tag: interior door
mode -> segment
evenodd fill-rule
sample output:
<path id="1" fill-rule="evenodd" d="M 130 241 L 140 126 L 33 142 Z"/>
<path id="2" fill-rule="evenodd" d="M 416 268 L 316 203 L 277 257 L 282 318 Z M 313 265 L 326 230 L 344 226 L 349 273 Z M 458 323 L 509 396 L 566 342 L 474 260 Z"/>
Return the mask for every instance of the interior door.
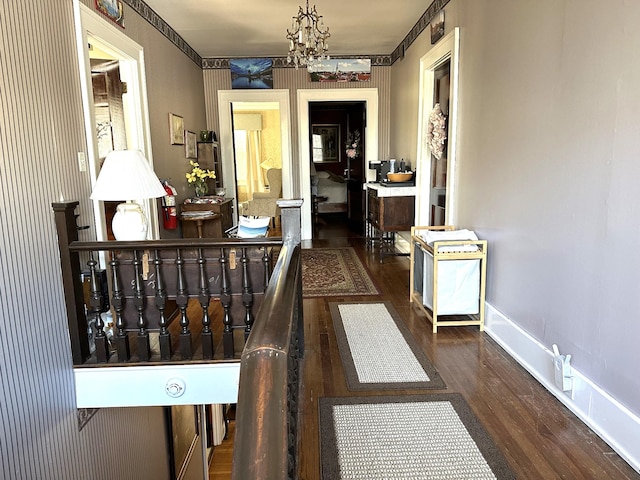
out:
<path id="1" fill-rule="evenodd" d="M 430 190 L 429 198 L 430 206 L 430 225 L 445 225 L 446 219 L 447 173 L 448 139 L 445 139 L 443 155 L 439 158 L 432 154 L 431 155 Z M 433 100 L 434 105 L 439 104 L 443 114 L 449 123 L 449 112 L 451 80 L 451 62 L 448 60 L 434 70 L 434 77 Z M 450 132 L 449 124 L 445 131 Z"/>

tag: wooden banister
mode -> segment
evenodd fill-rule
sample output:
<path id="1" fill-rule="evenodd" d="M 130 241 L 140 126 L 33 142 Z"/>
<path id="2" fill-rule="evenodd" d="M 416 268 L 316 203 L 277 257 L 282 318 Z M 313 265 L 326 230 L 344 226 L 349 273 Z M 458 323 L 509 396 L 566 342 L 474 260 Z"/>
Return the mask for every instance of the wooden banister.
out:
<path id="1" fill-rule="evenodd" d="M 301 264 L 299 202 L 287 205 L 279 202 L 282 214 L 283 234 L 283 246 L 262 304 L 258 312 L 254 328 L 242 354 L 238 400 L 236 411 L 236 431 L 233 458 L 232 479 L 239 480 L 262 478 L 276 480 L 295 479 L 297 434 L 297 416 L 299 389 L 299 362 L 303 355 L 302 269 Z M 293 234 L 288 236 L 285 231 Z"/>

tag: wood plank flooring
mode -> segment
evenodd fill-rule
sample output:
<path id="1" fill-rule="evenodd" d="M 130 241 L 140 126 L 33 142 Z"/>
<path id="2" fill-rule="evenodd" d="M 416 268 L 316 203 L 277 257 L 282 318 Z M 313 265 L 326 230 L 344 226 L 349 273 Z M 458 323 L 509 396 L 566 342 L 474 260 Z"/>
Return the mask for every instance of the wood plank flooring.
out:
<path id="1" fill-rule="evenodd" d="M 432 334 L 430 322 L 420 312 L 409 304 L 409 257 L 385 257 L 382 264 L 375 250 L 367 249 L 364 240 L 350 233 L 337 222 L 328 220 L 318 233 L 318 238 L 303 247 L 330 247 L 350 245 L 354 247 L 381 293 L 379 297 L 304 298 L 306 356 L 303 363 L 303 391 L 300 408 L 299 480 L 320 480 L 318 398 L 324 396 L 350 396 L 425 393 L 420 390 L 363 392 L 351 392 L 347 389 L 327 301 L 387 300 L 391 302 L 440 374 L 448 388 L 437 392 L 458 392 L 462 394 L 478 418 L 500 449 L 518 479 L 639 479 L 639 475 L 603 441 L 549 393 L 499 346 L 476 327 L 442 327 L 437 334 Z M 230 479 L 231 439 L 214 449 L 210 478 L 217 480 Z"/>

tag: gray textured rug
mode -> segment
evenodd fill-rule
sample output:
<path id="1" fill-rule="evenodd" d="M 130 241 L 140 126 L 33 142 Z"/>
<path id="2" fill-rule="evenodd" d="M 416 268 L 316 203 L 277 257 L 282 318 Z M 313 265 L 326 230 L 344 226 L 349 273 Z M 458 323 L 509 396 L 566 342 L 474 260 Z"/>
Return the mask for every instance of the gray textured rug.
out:
<path id="1" fill-rule="evenodd" d="M 474 415 L 460 394 L 441 394 L 434 393 L 422 395 L 380 396 L 333 398 L 319 398 L 321 463 L 323 480 L 380 480 L 429 479 L 458 480 L 511 479 L 515 478 L 503 456 Z"/>
<path id="2" fill-rule="evenodd" d="M 391 304 L 387 302 L 375 302 L 347 303 L 329 302 L 330 309 L 348 388 L 352 390 L 383 390 L 419 388 L 444 389 L 446 386 Z"/>

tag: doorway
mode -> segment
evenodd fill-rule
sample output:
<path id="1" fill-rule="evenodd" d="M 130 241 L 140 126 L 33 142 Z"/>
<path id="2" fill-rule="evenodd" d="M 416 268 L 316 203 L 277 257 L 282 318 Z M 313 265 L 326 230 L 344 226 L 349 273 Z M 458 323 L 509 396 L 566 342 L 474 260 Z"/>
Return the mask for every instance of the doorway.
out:
<path id="1" fill-rule="evenodd" d="M 218 98 L 222 168 L 225 175 L 225 187 L 228 195 L 233 195 L 235 224 L 242 204 L 249 200 L 254 192 L 264 192 L 269 182 L 267 174 L 270 169 L 281 168 L 282 198 L 293 198 L 290 128 L 289 92 L 285 90 L 252 91 L 248 90 L 219 90 Z"/>
<path id="2" fill-rule="evenodd" d="M 80 81 L 83 104 L 86 140 L 87 144 L 86 161 L 79 161 L 80 167 L 88 170 L 92 188 L 95 184 L 101 165 L 99 131 L 107 125 L 99 125 L 94 98 L 92 72 L 92 58 L 101 58 L 101 63 L 112 62 L 110 69 L 114 71 L 116 65 L 122 83 L 126 85 L 126 94 L 121 95 L 122 123 L 117 126 L 119 133 L 117 143 L 113 141 L 113 148 L 139 149 L 143 153 L 152 166 L 153 164 L 146 92 L 146 81 L 144 75 L 143 48 L 115 27 L 107 23 L 88 7 L 74 0 L 74 14 L 76 18 L 76 42 L 80 67 Z M 159 235 L 157 204 L 155 200 L 137 200 L 143 207 L 149 223 L 149 239 L 157 239 Z M 101 202 L 95 201 L 93 205 L 97 241 L 108 240 L 107 215 Z M 113 126 L 110 120 L 109 128 Z"/>
<path id="3" fill-rule="evenodd" d="M 297 91 L 298 109 L 298 143 L 300 163 L 299 176 L 300 194 L 304 201 L 302 208 L 302 240 L 312 240 L 313 224 L 311 186 L 311 150 L 309 109 L 313 102 L 362 102 L 365 106 L 365 121 L 362 134 L 363 152 L 362 161 L 365 166 L 369 160 L 378 160 L 378 88 L 346 88 L 344 89 L 313 89 Z M 375 181 L 375 171 L 365 168 L 365 181 Z"/>
<path id="4" fill-rule="evenodd" d="M 419 127 L 418 144 L 416 212 L 416 221 L 418 225 L 455 225 L 457 216 L 456 205 L 457 170 L 456 166 L 457 154 L 457 113 L 459 72 L 458 63 L 460 43 L 458 26 L 441 40 L 420 61 Z M 431 115 L 437 112 L 433 109 L 438 104 L 446 120 L 446 139 L 441 152 L 431 148 L 427 143 Z"/>
<path id="5" fill-rule="evenodd" d="M 366 105 L 363 101 L 324 101 L 309 103 L 310 145 L 311 194 L 314 214 L 314 235 L 326 224 L 322 217 L 330 217 L 335 222 L 345 223 L 350 230 L 356 233 L 363 233 L 364 199 L 363 184 L 366 180 L 364 162 L 366 147 L 362 141 L 365 133 Z M 347 152 L 347 144 L 356 145 Z"/>

